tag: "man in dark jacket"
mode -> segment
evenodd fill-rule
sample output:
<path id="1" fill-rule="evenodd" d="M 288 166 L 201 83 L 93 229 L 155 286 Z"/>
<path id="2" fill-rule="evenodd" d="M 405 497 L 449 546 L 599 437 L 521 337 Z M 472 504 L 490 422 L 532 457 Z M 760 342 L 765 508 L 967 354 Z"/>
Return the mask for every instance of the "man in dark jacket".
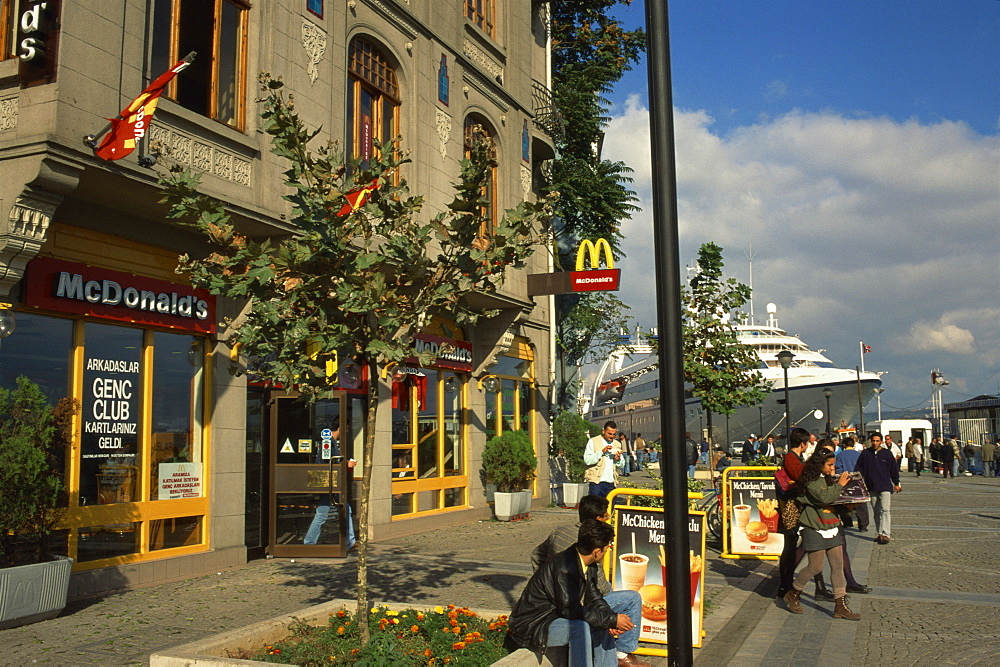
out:
<path id="1" fill-rule="evenodd" d="M 569 664 L 586 664 L 591 656 L 595 665 L 617 664 L 621 667 L 649 667 L 647 663 L 630 654 L 638 647 L 641 599 L 635 591 L 617 591 L 604 598 L 598 589 L 597 571 L 614 538 L 614 530 L 610 525 L 591 519 L 581 523 L 576 544 L 546 561 L 529 580 L 509 619 L 505 646 L 510 652 L 522 647 L 541 653 L 549 646 L 569 645 Z"/>
<path id="2" fill-rule="evenodd" d="M 871 448 L 865 450 L 860 454 L 856 466 L 856 471 L 860 472 L 871 497 L 873 505 L 877 544 L 889 544 L 891 537 L 890 502 L 891 494 L 901 492 L 898 466 L 894 457 L 883 445 L 882 433 L 875 432 L 870 435 Z"/>

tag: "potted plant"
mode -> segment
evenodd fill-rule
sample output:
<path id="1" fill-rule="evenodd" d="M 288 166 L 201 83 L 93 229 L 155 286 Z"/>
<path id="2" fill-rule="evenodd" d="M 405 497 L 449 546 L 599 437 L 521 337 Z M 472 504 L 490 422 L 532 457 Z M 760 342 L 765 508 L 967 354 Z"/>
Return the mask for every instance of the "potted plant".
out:
<path id="1" fill-rule="evenodd" d="M 553 446 L 556 450 L 563 449 L 567 460 L 568 476 L 571 481 L 563 484 L 563 502 L 568 507 L 576 507 L 582 497 L 589 494 L 589 484 L 582 481 L 586 467 L 583 457 L 587 442 L 591 437 L 600 433 L 600 428 L 586 421 L 578 414 L 572 411 L 564 411 L 557 416 L 552 425 Z"/>
<path id="2" fill-rule="evenodd" d="M 18 377 L 14 390 L 0 388 L 0 521 L 0 630 L 54 617 L 63 609 L 66 603 L 72 559 L 49 555 L 48 539 L 60 517 L 60 503 L 63 487 L 60 477 L 54 470 L 61 470 L 61 454 L 69 440 L 70 417 L 77 411 L 74 399 L 62 399 L 55 409 L 50 406 L 43 392 L 25 377 Z"/>
<path id="3" fill-rule="evenodd" d="M 537 464 L 529 434 L 525 431 L 511 430 L 490 439 L 483 450 L 482 459 L 486 480 L 495 485 L 494 502 L 494 511 L 499 520 L 506 521 L 527 512 L 528 508 L 523 506 L 524 498 L 522 492 L 526 484 L 535 478 L 535 472 Z M 530 494 L 527 498 L 530 507 Z"/>

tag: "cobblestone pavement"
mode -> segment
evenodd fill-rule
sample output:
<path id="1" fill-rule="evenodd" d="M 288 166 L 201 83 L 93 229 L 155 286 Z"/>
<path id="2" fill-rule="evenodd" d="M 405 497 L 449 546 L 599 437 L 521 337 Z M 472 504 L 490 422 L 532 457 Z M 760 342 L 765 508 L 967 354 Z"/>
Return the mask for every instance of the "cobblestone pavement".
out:
<path id="1" fill-rule="evenodd" d="M 772 562 L 722 560 L 714 543 L 706 572 L 707 611 L 705 647 L 695 650 L 696 665 L 739 665 L 1000 664 L 1000 641 L 995 620 L 1000 609 L 1000 568 L 996 557 L 1000 543 L 1000 481 L 961 477 L 945 482 L 926 477 L 904 480 L 903 494 L 893 498 L 893 541 L 889 546 L 873 546 L 871 536 L 849 531 L 850 550 L 857 577 L 877 588 L 871 596 L 853 596 L 852 607 L 864 616 L 856 623 L 831 619 L 832 603 L 814 604 L 808 592 L 802 597 L 808 613 L 796 617 L 773 602 Z M 333 599 L 354 597 L 355 558 L 344 559 L 265 559 L 213 575 L 74 602 L 56 619 L 0 632 L 4 652 L 0 664 L 115 665 L 145 664 L 151 653 Z M 426 606 L 453 603 L 486 609 L 509 610 L 531 573 L 527 552 L 558 525 L 575 520 L 575 511 L 547 508 L 533 512 L 530 520 L 512 524 L 486 520 L 371 545 L 370 575 L 373 600 Z M 630 480 L 644 486 L 651 480 L 633 474 Z"/>
<path id="2" fill-rule="evenodd" d="M 760 565 L 760 582 L 754 589 L 752 577 L 730 592 L 729 608 L 719 613 L 715 622 L 727 621 L 696 654 L 696 664 L 711 665 L 1000 665 L 1000 627 L 995 621 L 1000 613 L 1000 562 L 996 559 L 1000 542 L 1000 486 L 997 480 L 965 477 L 944 481 L 924 474 L 921 478 L 903 473 L 903 492 L 892 499 L 892 541 L 887 546 L 874 545 L 873 534 L 848 530 L 848 548 L 856 578 L 876 589 L 869 595 L 850 595 L 851 608 L 863 616 L 857 623 L 832 619 L 832 603 L 815 603 L 810 585 L 802 597 L 805 615 L 794 615 L 771 599 L 776 588 L 773 563 Z"/>

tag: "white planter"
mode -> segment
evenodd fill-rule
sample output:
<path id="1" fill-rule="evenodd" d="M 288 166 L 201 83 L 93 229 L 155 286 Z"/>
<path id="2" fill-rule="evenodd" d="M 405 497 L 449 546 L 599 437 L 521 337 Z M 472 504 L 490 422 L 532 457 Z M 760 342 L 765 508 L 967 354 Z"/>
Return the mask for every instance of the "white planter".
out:
<path id="1" fill-rule="evenodd" d="M 577 507 L 581 498 L 589 494 L 589 483 L 563 483 L 563 501 L 566 507 L 573 508 Z"/>
<path id="2" fill-rule="evenodd" d="M 519 514 L 526 517 L 530 514 L 533 492 L 530 490 L 524 490 L 520 492 Z"/>
<path id="3" fill-rule="evenodd" d="M 521 493 L 494 492 L 493 496 L 494 504 L 494 512 L 497 519 L 501 521 L 508 521 L 517 514 L 518 505 Z"/>
<path id="4" fill-rule="evenodd" d="M 69 558 L 57 556 L 54 561 L 0 569 L 0 629 L 10 628 L 56 617 L 66 605 L 72 562 Z"/>

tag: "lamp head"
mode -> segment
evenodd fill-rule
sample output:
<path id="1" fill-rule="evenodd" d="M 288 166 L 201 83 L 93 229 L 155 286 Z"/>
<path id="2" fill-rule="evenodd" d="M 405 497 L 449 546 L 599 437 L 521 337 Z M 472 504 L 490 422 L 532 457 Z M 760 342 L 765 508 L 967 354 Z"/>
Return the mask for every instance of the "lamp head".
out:
<path id="1" fill-rule="evenodd" d="M 794 355 L 791 351 L 787 350 L 782 350 L 777 354 L 777 358 L 782 368 L 786 369 L 790 368 Z"/>

